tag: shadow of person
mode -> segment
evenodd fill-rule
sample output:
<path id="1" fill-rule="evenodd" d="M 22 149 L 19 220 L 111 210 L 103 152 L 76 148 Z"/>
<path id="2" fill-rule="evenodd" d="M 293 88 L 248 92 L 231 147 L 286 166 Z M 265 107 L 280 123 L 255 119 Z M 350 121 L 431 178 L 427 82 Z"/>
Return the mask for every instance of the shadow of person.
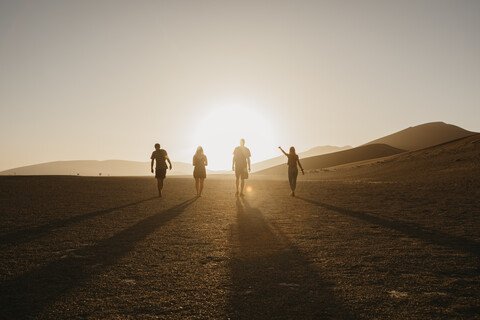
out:
<path id="1" fill-rule="evenodd" d="M 118 210 L 129 207 L 158 198 L 157 196 L 137 201 L 123 205 L 107 209 L 100 210 L 78 215 L 65 219 L 54 221 L 50 223 L 26 229 L 17 230 L 0 236 L 0 244 L 5 245 L 12 244 L 17 245 L 34 240 L 51 231 L 90 219 Z"/>
<path id="2" fill-rule="evenodd" d="M 230 270 L 233 288 L 229 303 L 229 317 L 233 319 L 267 319 L 278 318 L 282 319 L 331 318 L 352 318 L 348 311 L 336 300 L 333 288 L 333 284 L 323 278 L 309 260 L 282 232 L 271 225 L 259 209 L 251 206 L 248 201 L 243 198 L 236 201 L 237 215 L 237 222 L 232 227 L 229 239 L 233 249 L 230 261 Z"/>
<path id="3" fill-rule="evenodd" d="M 455 250 L 475 255 L 480 257 L 480 242 L 449 234 L 436 230 L 430 229 L 412 222 L 408 222 L 381 217 L 379 215 L 367 212 L 350 210 L 313 200 L 301 197 L 296 198 L 317 206 L 343 214 L 369 223 L 400 232 L 408 236 L 433 244 L 451 248 Z"/>
<path id="4" fill-rule="evenodd" d="M 54 261 L 44 266 L 32 270 L 14 279 L 0 283 L 0 304 L 2 308 L 2 317 L 10 319 L 20 319 L 33 317 L 44 308 L 55 302 L 59 298 L 74 288 L 79 286 L 96 274 L 100 273 L 108 267 L 116 263 L 127 254 L 135 249 L 137 243 L 144 239 L 166 223 L 181 214 L 186 208 L 198 199 L 195 197 L 170 208 L 152 215 L 121 231 L 110 238 L 101 241 L 96 244 L 76 251 L 74 256 L 70 256 L 64 259 Z M 90 268 L 95 265 L 101 267 Z"/>

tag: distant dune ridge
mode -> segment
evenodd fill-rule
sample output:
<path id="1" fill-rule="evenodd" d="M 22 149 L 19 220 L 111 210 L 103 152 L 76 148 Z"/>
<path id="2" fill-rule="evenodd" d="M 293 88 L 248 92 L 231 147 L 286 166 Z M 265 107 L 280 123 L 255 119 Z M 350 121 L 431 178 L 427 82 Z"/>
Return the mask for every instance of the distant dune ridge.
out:
<path id="1" fill-rule="evenodd" d="M 410 151 L 425 148 L 468 136 L 473 135 L 474 133 L 454 125 L 443 123 L 445 122 L 431 122 L 405 129 L 367 143 L 365 145 L 382 143 L 393 147 Z"/>
<path id="2" fill-rule="evenodd" d="M 372 141 L 355 148 L 348 146 L 341 147 L 327 146 L 316 147 L 304 152 L 299 153 L 302 164 L 305 170 L 315 170 L 345 165 L 351 163 L 362 162 L 395 155 L 409 151 L 419 150 L 456 140 L 476 134 L 454 125 L 447 124 L 443 122 L 432 122 L 408 128 Z M 118 160 L 109 160 L 103 161 L 85 160 L 83 161 L 64 161 L 52 162 L 16 168 L 0 172 L 0 175 L 61 175 L 104 176 L 150 176 L 150 162 L 141 162 Z M 286 175 L 286 158 L 283 154 L 277 157 L 252 164 L 252 172 L 259 175 Z M 192 175 L 193 169 L 191 164 L 179 162 L 173 162 L 173 170 L 168 174 L 175 175 Z M 231 171 L 206 171 L 210 174 L 221 173 L 231 173 Z M 287 151 L 290 146 L 283 146 Z"/>
<path id="3" fill-rule="evenodd" d="M 309 179 L 327 179 L 374 180 L 378 181 L 385 180 L 405 181 L 406 180 L 428 181 L 430 179 L 435 179 L 439 181 L 445 181 L 454 180 L 457 182 L 463 180 L 463 187 L 468 189 L 472 181 L 477 181 L 480 176 L 480 134 L 478 133 L 473 135 L 457 139 L 430 147 L 418 150 L 410 151 L 386 157 L 373 159 L 365 161 L 350 163 L 330 168 L 326 171 L 318 170 L 309 174 Z"/>
<path id="4" fill-rule="evenodd" d="M 474 135 L 475 133 L 463 129 L 459 127 L 441 122 L 432 122 L 408 128 L 375 140 L 356 148 L 324 155 L 314 157 L 304 158 L 300 156 L 301 162 L 305 170 L 315 170 L 371 160 L 390 156 L 402 153 L 408 151 L 419 150 Z M 286 170 L 286 162 L 284 158 L 283 165 L 279 165 L 259 171 L 257 174 L 262 175 L 274 175 L 285 174 Z"/>
<path id="5" fill-rule="evenodd" d="M 308 170 L 324 168 L 360 161 L 383 157 L 392 155 L 404 152 L 405 150 L 395 148 L 385 144 L 371 144 L 342 151 L 306 158 L 300 160 L 304 169 Z M 280 165 L 260 171 L 256 174 L 263 175 L 273 175 L 286 174 L 286 160 L 284 164 Z"/>
<path id="6" fill-rule="evenodd" d="M 147 176 L 152 175 L 150 171 L 150 162 L 142 162 L 119 160 L 107 160 L 103 161 L 87 160 L 80 160 L 78 161 L 65 161 L 51 162 L 28 166 L 16 168 L 0 172 L 1 175 L 71 175 L 92 176 L 97 176 L 101 174 L 103 176 Z M 180 162 L 172 162 L 173 169 L 167 174 L 178 175 L 190 175 L 193 171 L 193 166 L 189 164 Z"/>
<path id="7" fill-rule="evenodd" d="M 345 146 L 341 147 L 333 146 L 319 146 L 310 149 L 304 152 L 297 153 L 300 158 L 304 158 L 316 156 L 340 151 L 347 150 L 353 148 L 350 146 Z M 252 164 L 252 172 L 256 172 L 279 165 L 286 163 L 286 158 L 283 154 L 279 156 L 271 159 Z M 290 146 L 284 146 L 287 152 Z"/>

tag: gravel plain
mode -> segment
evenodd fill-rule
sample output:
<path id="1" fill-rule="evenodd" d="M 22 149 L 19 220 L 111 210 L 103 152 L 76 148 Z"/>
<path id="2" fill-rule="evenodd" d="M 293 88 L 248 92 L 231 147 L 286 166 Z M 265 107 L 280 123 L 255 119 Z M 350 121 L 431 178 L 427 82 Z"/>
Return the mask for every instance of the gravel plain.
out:
<path id="1" fill-rule="evenodd" d="M 66 319 L 84 318 L 129 319 L 473 319 L 480 319 L 480 213 L 478 199 L 479 179 L 469 179 L 471 185 L 438 179 L 424 182 L 394 180 L 369 181 L 356 179 L 328 180 L 300 178 L 296 198 L 290 197 L 287 179 L 271 180 L 254 176 L 248 180 L 249 190 L 243 198 L 234 197 L 234 182 L 232 177 L 207 177 L 203 196 L 196 199 L 193 178 L 166 178 L 163 198 L 156 197 L 154 178 L 76 177 L 51 176 L 0 177 L 0 319 Z"/>

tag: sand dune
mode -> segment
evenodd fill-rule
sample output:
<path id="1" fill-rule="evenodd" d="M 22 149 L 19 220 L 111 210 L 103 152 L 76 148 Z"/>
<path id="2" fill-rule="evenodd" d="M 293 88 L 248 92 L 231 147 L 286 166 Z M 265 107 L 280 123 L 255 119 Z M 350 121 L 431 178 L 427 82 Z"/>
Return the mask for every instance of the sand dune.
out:
<path id="1" fill-rule="evenodd" d="M 365 145 L 382 143 L 387 144 L 396 148 L 407 150 L 415 150 L 425 148 L 474 134 L 475 133 L 463 129 L 454 125 L 443 123 L 445 122 L 432 122 L 408 128 L 384 137 L 369 142 Z"/>
<path id="2" fill-rule="evenodd" d="M 454 178 L 458 175 L 465 177 L 467 185 L 469 179 L 474 179 L 480 176 L 480 133 L 423 149 L 403 153 L 386 157 L 357 162 L 350 163 L 329 168 L 328 170 L 313 170 L 307 175 L 312 179 L 347 179 L 392 180 L 398 181 L 403 180 L 420 180 L 430 178 L 434 176 L 440 179 L 450 180 Z"/>
<path id="3" fill-rule="evenodd" d="M 304 152 L 298 153 L 301 158 L 305 158 L 310 157 L 341 151 L 351 149 L 351 146 L 338 147 L 334 146 L 319 146 L 310 149 Z M 252 172 L 256 172 L 285 163 L 285 157 L 282 153 L 280 156 L 270 159 L 252 164 Z M 289 147 L 285 147 L 287 152 L 288 152 Z M 278 154 L 281 154 L 280 150 Z"/>
<path id="4" fill-rule="evenodd" d="M 371 144 L 346 150 L 318 156 L 306 158 L 300 160 L 304 169 L 307 170 L 326 168 L 343 164 L 365 160 L 383 157 L 404 152 L 404 150 L 398 149 L 385 144 Z M 286 157 L 284 157 L 284 164 L 257 172 L 258 175 L 284 175 L 286 172 Z"/>
<path id="5" fill-rule="evenodd" d="M 103 176 L 150 176 L 150 162 L 142 162 L 119 160 L 109 160 L 103 161 L 85 160 L 79 161 L 63 161 L 51 162 L 16 168 L 0 172 L 0 175 L 71 175 L 92 176 L 97 176 L 101 174 Z M 194 167 L 190 164 L 179 162 L 172 162 L 173 169 L 166 174 L 172 175 L 191 175 Z"/>
<path id="6" fill-rule="evenodd" d="M 308 170 L 319 169 L 388 156 L 406 151 L 418 150 L 475 134 L 459 127 L 441 122 L 432 122 L 409 128 L 375 140 L 364 145 L 353 149 L 349 146 L 340 147 L 328 146 L 315 147 L 305 152 L 299 153 L 304 168 Z M 110 160 L 102 161 L 87 160 L 83 161 L 59 161 L 39 164 L 11 169 L 1 172 L 0 175 L 69 175 L 96 176 L 100 174 L 104 176 L 149 176 L 149 162 L 141 162 L 118 160 Z M 252 171 L 261 175 L 272 175 L 285 174 L 285 166 L 286 160 L 285 156 L 281 155 L 274 158 L 252 164 Z M 175 161 L 170 175 L 191 175 L 193 170 L 190 164 Z M 231 173 L 230 171 L 213 171 L 207 170 L 208 174 Z"/>
<path id="7" fill-rule="evenodd" d="M 234 177 L 213 177 L 207 181 L 203 196 L 195 199 L 192 179 L 167 178 L 163 198 L 157 199 L 154 179 L 138 177 L 110 178 L 88 177 L 0 177 L 0 272 L 3 276 L 0 288 L 0 301 L 3 318 L 143 318 L 286 319 L 307 318 L 330 319 L 401 319 L 478 318 L 480 240 L 478 200 L 480 187 L 480 133 L 431 147 L 361 162 L 353 162 L 300 176 L 296 198 L 289 197 L 286 176 L 278 182 L 261 175 L 252 175 L 246 197 L 235 198 Z M 349 150 L 306 159 L 327 165 L 343 154 L 343 159 L 353 160 L 363 154 L 402 151 L 385 145 L 368 145 Z"/>

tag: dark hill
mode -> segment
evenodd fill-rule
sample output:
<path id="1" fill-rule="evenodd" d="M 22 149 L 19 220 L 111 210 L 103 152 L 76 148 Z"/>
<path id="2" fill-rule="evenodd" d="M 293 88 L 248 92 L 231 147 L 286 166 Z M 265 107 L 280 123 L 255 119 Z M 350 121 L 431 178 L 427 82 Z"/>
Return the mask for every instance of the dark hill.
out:
<path id="1" fill-rule="evenodd" d="M 316 156 L 340 151 L 344 150 L 351 149 L 351 146 L 338 147 L 336 146 L 317 146 L 306 151 L 298 153 L 300 158 L 304 158 Z M 286 157 L 279 151 L 280 156 L 252 164 L 252 172 L 256 172 L 279 165 L 286 163 Z M 286 151 L 288 152 L 289 147 L 285 147 Z"/>
<path id="2" fill-rule="evenodd" d="M 431 122 L 405 129 L 367 143 L 364 145 L 377 144 L 386 144 L 401 149 L 411 151 L 425 148 L 475 134 L 457 126 L 440 122 Z"/>
<path id="3" fill-rule="evenodd" d="M 306 158 L 300 160 L 304 169 L 309 170 L 325 168 L 354 162 L 384 157 L 404 152 L 406 150 L 399 149 L 383 144 L 370 144 L 342 151 Z M 258 175 L 275 175 L 286 174 L 287 166 L 283 164 L 257 172 Z"/>
<path id="4" fill-rule="evenodd" d="M 463 179 L 462 187 L 473 193 L 478 189 L 478 182 L 480 175 L 480 134 L 475 134 L 470 136 L 458 139 L 420 150 L 411 151 L 387 157 L 352 163 L 330 168 L 326 171 L 317 170 L 316 172 L 308 172 L 309 179 L 348 180 L 372 180 L 376 181 L 389 180 L 397 182 L 406 180 L 423 181 L 426 183 L 430 179 L 446 181 L 455 181 L 456 185 L 460 179 Z"/>

